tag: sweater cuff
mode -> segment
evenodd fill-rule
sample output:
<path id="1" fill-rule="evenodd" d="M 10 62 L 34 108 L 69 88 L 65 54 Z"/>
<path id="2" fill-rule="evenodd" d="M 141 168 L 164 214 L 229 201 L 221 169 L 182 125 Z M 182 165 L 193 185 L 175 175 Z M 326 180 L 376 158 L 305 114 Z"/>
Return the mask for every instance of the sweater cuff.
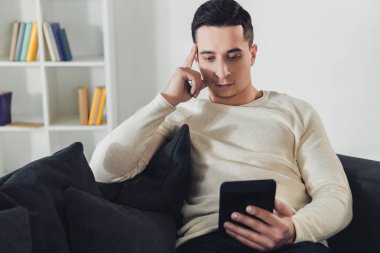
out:
<path id="1" fill-rule="evenodd" d="M 298 219 L 296 215 L 295 214 L 292 218 L 292 221 L 294 225 L 296 233 L 296 237 L 293 243 L 295 244 L 300 242 L 309 241 L 311 240 L 308 238 L 306 238 L 306 236 L 304 232 L 301 224 L 302 224 L 300 220 Z"/>
<path id="2" fill-rule="evenodd" d="M 175 106 L 171 105 L 161 94 L 162 93 L 158 93 L 154 100 L 155 100 L 162 106 L 167 109 L 171 109 L 171 111 L 174 111 L 175 110 Z"/>

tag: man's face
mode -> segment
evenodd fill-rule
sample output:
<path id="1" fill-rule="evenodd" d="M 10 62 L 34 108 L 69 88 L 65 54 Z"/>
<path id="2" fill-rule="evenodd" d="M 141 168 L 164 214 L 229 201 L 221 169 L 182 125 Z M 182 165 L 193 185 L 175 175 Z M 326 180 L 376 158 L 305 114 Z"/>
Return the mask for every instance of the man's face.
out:
<path id="1" fill-rule="evenodd" d="M 198 52 L 196 59 L 203 77 L 208 85 L 210 97 L 213 102 L 234 105 L 239 104 L 247 98 L 252 89 L 250 68 L 253 64 L 256 56 L 257 46 L 255 45 L 249 48 L 248 43 L 244 38 L 243 33 L 243 29 L 241 25 L 238 26 L 216 27 L 214 26 L 203 26 L 198 29 L 196 33 Z"/>

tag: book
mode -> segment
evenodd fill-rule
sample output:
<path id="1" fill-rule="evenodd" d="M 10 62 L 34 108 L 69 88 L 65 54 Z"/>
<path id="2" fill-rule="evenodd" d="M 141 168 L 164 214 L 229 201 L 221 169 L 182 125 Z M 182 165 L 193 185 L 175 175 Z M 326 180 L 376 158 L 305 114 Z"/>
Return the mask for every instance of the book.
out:
<path id="1" fill-rule="evenodd" d="M 100 125 L 102 124 L 102 120 L 104 108 L 105 103 L 106 99 L 106 88 L 104 87 L 102 87 L 102 91 L 100 100 L 99 105 L 97 112 L 96 122 L 95 123 L 96 125 Z"/>
<path id="2" fill-rule="evenodd" d="M 50 24 L 51 26 L 54 37 L 57 47 L 57 49 L 59 56 L 60 61 L 63 61 L 64 59 L 63 51 L 62 50 L 62 46 L 60 42 L 58 32 L 59 34 L 60 27 L 59 23 L 55 22 L 54 22 Z"/>
<path id="3" fill-rule="evenodd" d="M 52 27 L 50 23 L 47 23 L 48 31 L 51 43 L 53 47 L 54 54 L 56 61 L 61 61 L 60 56 L 58 50 L 58 46 L 53 32 Z"/>
<path id="4" fill-rule="evenodd" d="M 44 22 L 43 25 L 43 31 L 45 39 L 45 40 L 48 50 L 51 61 L 57 61 L 54 51 L 52 39 L 52 34 L 50 34 L 49 29 L 49 24 L 46 22 Z"/>
<path id="5" fill-rule="evenodd" d="M 59 42 L 61 46 L 63 54 L 64 61 L 70 61 L 72 60 L 72 56 L 66 32 L 64 28 L 58 30 L 58 34 Z"/>
<path id="6" fill-rule="evenodd" d="M 88 125 L 95 125 L 96 121 L 95 123 L 97 112 L 97 110 L 99 105 L 101 93 L 101 87 L 97 86 L 99 87 L 96 87 L 93 93 L 94 93 L 91 105 L 90 113 L 88 121 Z"/>
<path id="7" fill-rule="evenodd" d="M 22 48 L 23 39 L 25 31 L 26 24 L 23 22 L 21 22 L 20 25 L 18 33 L 18 35 L 16 47 L 15 58 L 14 60 L 16 61 L 20 61 Z"/>
<path id="8" fill-rule="evenodd" d="M 11 46 L 9 58 L 9 61 L 14 61 L 15 59 L 15 55 L 17 43 L 18 31 L 19 31 L 20 23 L 18 22 L 14 22 L 13 27 L 12 35 Z"/>
<path id="9" fill-rule="evenodd" d="M 36 61 L 37 56 L 38 42 L 38 30 L 37 23 L 33 22 L 32 24 L 32 28 L 30 37 L 29 46 L 27 54 L 26 61 L 30 62 L 32 61 Z"/>
<path id="10" fill-rule="evenodd" d="M 12 96 L 12 92 L 0 92 L 0 126 L 3 126 L 8 124 L 11 123 L 12 120 L 11 115 L 11 106 Z"/>
<path id="11" fill-rule="evenodd" d="M 79 114 L 80 124 L 83 125 L 88 125 L 88 101 L 89 103 L 88 95 L 88 91 L 87 87 L 79 87 L 78 90 L 78 98 L 79 110 Z"/>
<path id="12" fill-rule="evenodd" d="M 22 44 L 22 48 L 21 52 L 20 61 L 26 61 L 27 54 L 29 45 L 30 36 L 32 27 L 32 23 L 30 22 L 26 24 L 25 31 Z"/>

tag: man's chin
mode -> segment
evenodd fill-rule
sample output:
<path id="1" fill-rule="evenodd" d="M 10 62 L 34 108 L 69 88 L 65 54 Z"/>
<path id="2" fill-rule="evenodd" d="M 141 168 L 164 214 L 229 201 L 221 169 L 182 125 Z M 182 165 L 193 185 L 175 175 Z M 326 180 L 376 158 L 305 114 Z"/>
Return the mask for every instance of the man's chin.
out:
<path id="1" fill-rule="evenodd" d="M 236 93 L 221 93 L 215 92 L 210 89 L 209 90 L 209 95 L 212 101 L 224 99 L 228 99 L 232 98 L 236 96 Z"/>

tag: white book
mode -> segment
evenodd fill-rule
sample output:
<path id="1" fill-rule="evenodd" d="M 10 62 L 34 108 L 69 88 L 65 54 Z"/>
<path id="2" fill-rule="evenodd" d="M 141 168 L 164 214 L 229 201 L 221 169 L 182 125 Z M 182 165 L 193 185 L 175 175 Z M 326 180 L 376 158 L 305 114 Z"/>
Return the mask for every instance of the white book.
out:
<path id="1" fill-rule="evenodd" d="M 54 61 L 60 61 L 63 59 L 60 59 L 60 55 L 59 55 L 57 43 L 51 26 L 50 23 L 47 23 L 47 26 L 48 32 L 53 49 L 55 58 L 56 60 Z"/>
<path id="2" fill-rule="evenodd" d="M 49 29 L 48 31 L 49 24 L 46 22 L 44 22 L 43 25 L 43 30 L 46 43 L 46 44 L 48 48 L 49 53 L 51 61 L 57 61 L 57 59 L 54 53 L 53 44 L 52 46 L 51 36 L 49 34 Z"/>

